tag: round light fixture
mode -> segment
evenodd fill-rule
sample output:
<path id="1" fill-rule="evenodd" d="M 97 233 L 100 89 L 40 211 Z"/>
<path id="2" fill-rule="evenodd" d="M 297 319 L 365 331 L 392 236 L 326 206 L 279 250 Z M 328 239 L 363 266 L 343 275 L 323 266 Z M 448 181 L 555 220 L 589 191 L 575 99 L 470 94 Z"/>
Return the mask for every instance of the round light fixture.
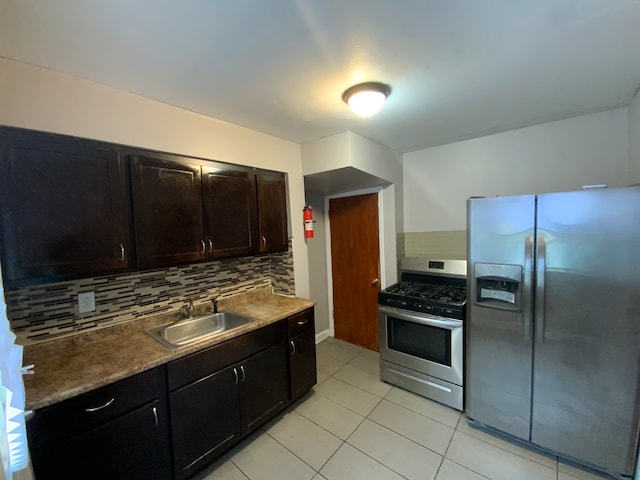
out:
<path id="1" fill-rule="evenodd" d="M 368 118 L 372 116 L 380 110 L 391 91 L 390 86 L 377 82 L 366 82 L 351 87 L 344 91 L 342 98 L 351 108 L 353 112 L 363 117 Z"/>

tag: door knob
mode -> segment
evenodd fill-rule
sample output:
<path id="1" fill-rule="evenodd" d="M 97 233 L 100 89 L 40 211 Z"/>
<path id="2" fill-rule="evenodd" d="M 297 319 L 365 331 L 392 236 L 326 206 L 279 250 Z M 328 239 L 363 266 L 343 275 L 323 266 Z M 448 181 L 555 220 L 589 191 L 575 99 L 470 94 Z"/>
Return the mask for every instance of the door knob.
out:
<path id="1" fill-rule="evenodd" d="M 374 278 L 371 282 L 372 285 L 377 285 L 379 283 L 379 279 L 378 278 Z"/>

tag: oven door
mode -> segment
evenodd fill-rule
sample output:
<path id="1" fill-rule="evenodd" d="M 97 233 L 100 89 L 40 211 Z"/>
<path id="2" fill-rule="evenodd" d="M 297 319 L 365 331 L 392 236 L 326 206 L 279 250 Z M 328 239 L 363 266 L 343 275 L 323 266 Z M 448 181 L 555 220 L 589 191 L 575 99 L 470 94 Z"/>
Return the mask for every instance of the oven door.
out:
<path id="1" fill-rule="evenodd" d="M 380 338 L 380 359 L 461 386 L 463 381 L 463 321 L 441 317 L 383 306 L 379 306 Z"/>

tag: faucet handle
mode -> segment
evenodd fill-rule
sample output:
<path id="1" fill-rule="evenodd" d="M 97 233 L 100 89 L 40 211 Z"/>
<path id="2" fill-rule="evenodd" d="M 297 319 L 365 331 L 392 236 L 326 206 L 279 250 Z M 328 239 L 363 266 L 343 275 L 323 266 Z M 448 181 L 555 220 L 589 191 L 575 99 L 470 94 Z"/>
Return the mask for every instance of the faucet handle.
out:
<path id="1" fill-rule="evenodd" d="M 213 313 L 218 313 L 218 305 L 217 298 L 213 298 L 211 301 L 213 305 Z"/>

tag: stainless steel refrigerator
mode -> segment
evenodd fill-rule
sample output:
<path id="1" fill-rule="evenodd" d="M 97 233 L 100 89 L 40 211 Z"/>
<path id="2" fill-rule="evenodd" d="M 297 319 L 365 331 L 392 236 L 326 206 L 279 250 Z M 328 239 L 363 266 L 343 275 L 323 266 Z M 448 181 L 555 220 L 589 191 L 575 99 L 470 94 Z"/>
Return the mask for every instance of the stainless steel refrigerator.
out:
<path id="1" fill-rule="evenodd" d="M 630 187 L 507 197 L 469 199 L 468 204 L 468 295 L 466 329 L 466 412 L 471 424 L 497 430 L 559 455 L 616 475 L 633 475 L 637 460 L 640 402 L 640 187 Z"/>

